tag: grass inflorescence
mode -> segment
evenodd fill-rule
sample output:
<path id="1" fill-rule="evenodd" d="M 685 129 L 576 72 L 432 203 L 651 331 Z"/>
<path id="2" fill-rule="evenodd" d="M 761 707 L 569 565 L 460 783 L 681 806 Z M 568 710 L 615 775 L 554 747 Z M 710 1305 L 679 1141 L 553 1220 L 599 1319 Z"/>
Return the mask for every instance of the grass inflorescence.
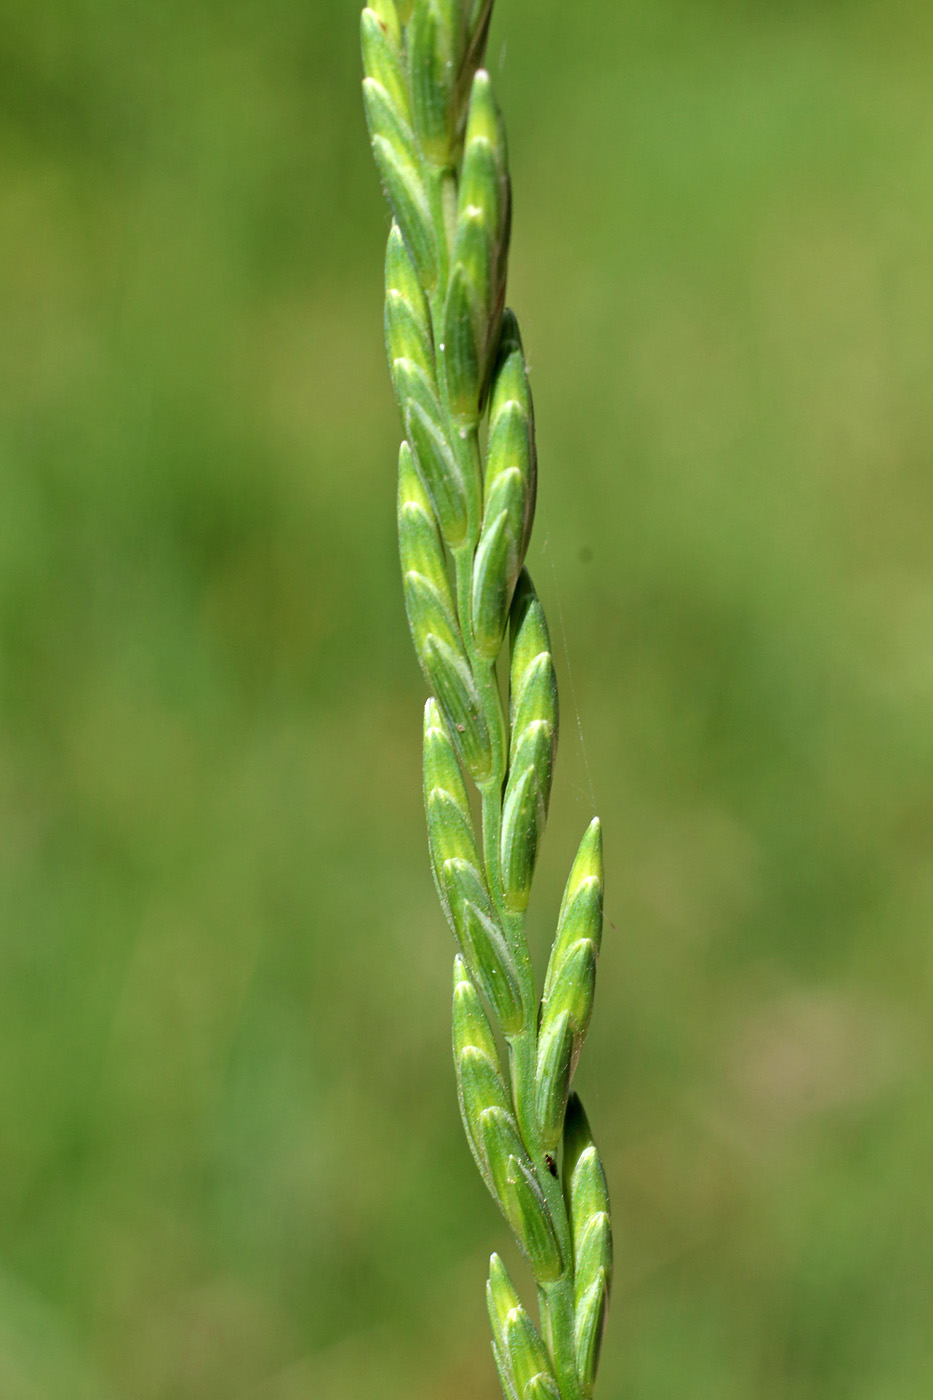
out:
<path id="1" fill-rule="evenodd" d="M 376 0 L 363 13 L 364 96 L 375 160 L 394 216 L 386 256 L 385 330 L 389 364 L 404 427 L 398 473 L 398 525 L 405 603 L 415 650 L 431 692 L 424 718 L 424 793 L 431 861 L 439 897 L 458 945 L 453 978 L 453 1042 L 459 1099 L 466 1135 L 481 1174 L 528 1262 L 538 1289 L 540 1326 L 529 1317 L 499 1256 L 492 1255 L 487 1290 L 494 1356 L 506 1400 L 583 1400 L 593 1392 L 611 1283 L 612 1243 L 606 1180 L 583 1107 L 570 1086 L 592 1012 L 602 922 L 603 880 L 601 828 L 594 818 L 583 838 L 567 882 L 541 998 L 535 987 L 524 921 L 547 814 L 559 729 L 557 684 L 546 617 L 524 564 L 534 517 L 537 467 L 532 399 L 518 323 L 505 302 L 512 199 L 505 132 L 488 73 L 482 67 L 492 0 Z M 508 710 L 500 698 L 498 662 L 508 649 Z M 474 821 L 467 783 L 478 790 L 479 827 Z M 500 1058 L 494 1024 L 508 1045 L 508 1066 Z"/>

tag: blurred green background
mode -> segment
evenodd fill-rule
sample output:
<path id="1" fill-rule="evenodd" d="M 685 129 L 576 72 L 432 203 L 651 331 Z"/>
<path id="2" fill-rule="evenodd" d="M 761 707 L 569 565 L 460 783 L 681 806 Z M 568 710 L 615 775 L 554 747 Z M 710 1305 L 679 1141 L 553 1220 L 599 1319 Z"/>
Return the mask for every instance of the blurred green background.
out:
<path id="1" fill-rule="evenodd" d="M 427 873 L 419 778 L 421 689 L 403 618 L 394 539 L 395 416 L 381 346 L 381 258 L 388 222 L 367 148 L 358 87 L 357 7 L 348 0 L 5 0 L 0 25 L 0 698 L 0 1400 L 494 1400 L 483 1295 L 486 1255 L 507 1240 L 461 1140 L 448 1046 L 450 944 Z M 510 128 L 516 211 L 511 297 L 524 329 L 538 405 L 542 492 L 532 563 L 559 643 L 565 723 L 557 790 L 531 922 L 540 959 L 575 843 L 596 802 L 605 822 L 610 890 L 597 1016 L 579 1077 L 606 1157 L 617 1231 L 617 1279 L 599 1394 L 622 1400 L 917 1400 L 933 1394 L 933 1113 L 930 1006 L 933 977 L 933 388 L 933 11 L 926 0 L 501 0 L 488 56 Z"/>

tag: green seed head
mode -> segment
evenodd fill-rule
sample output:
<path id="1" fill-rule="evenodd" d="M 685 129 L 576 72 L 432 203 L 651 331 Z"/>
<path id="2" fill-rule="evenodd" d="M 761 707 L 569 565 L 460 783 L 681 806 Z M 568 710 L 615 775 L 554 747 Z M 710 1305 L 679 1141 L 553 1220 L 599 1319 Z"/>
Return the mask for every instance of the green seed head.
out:
<path id="1" fill-rule="evenodd" d="M 570 1172 L 565 1168 L 565 1176 L 569 1191 L 570 1214 L 574 1233 L 575 1258 L 581 1275 L 594 1272 L 597 1265 L 611 1270 L 611 1254 L 603 1253 L 597 1260 L 585 1247 L 592 1234 L 591 1227 L 595 1221 L 600 1239 L 605 1243 L 605 1229 L 609 1215 L 609 1201 L 604 1171 L 595 1145 L 591 1142 L 580 1155 Z M 591 1268 L 584 1268 L 588 1261 Z"/>
<path id="2" fill-rule="evenodd" d="M 457 423 L 475 428 L 479 418 L 480 368 L 475 311 L 466 269 L 459 263 L 453 267 L 443 320 L 443 338 L 439 347 L 450 412 Z"/>
<path id="3" fill-rule="evenodd" d="M 416 365 L 426 376 L 433 375 L 433 351 L 430 337 L 424 325 L 417 317 L 410 303 L 403 300 L 399 293 L 391 290 L 387 292 L 385 307 L 385 335 L 387 352 L 392 364 L 408 361 Z"/>
<path id="4" fill-rule="evenodd" d="M 478 654 L 486 660 L 495 660 L 502 646 L 512 591 L 518 571 L 518 547 L 512 520 L 507 510 L 502 510 L 496 518 L 483 529 L 474 562 L 472 594 L 472 618 L 474 646 Z"/>
<path id="5" fill-rule="evenodd" d="M 479 1117 L 486 1108 L 495 1107 L 511 1114 L 507 1091 L 499 1062 L 498 1053 L 488 1020 L 476 992 L 464 959 L 459 954 L 454 963 L 453 1043 L 458 1099 L 466 1136 L 478 1168 L 493 1198 L 498 1202 L 498 1194 L 481 1139 Z"/>
<path id="6" fill-rule="evenodd" d="M 507 1349 L 519 1393 L 524 1397 L 530 1384 L 537 1375 L 553 1376 L 549 1356 L 525 1309 L 519 1306 L 511 1310 L 506 1320 L 505 1331 Z"/>
<path id="7" fill-rule="evenodd" d="M 595 988 L 597 956 L 595 946 L 587 939 L 581 939 L 569 949 L 552 981 L 548 997 L 542 1002 L 542 1033 L 549 1031 L 563 1013 L 567 1012 L 575 1041 L 574 1061 L 587 1031 L 592 1011 Z"/>
<path id="8" fill-rule="evenodd" d="M 386 254 L 385 344 L 406 438 L 399 453 L 398 530 L 405 602 L 415 649 L 433 696 L 425 708 L 424 795 L 431 862 L 438 893 L 460 949 L 454 961 L 452 1025 L 458 1096 L 470 1149 L 539 1283 L 545 1347 L 496 1255 L 491 1261 L 488 1293 L 494 1356 L 506 1400 L 590 1400 L 609 1288 L 613 1255 L 604 1175 L 571 1081 L 591 1014 L 602 922 L 602 855 L 598 822 L 585 835 L 565 892 L 537 1019 L 524 918 L 547 815 L 559 727 L 556 675 L 544 613 L 523 565 L 534 518 L 537 474 L 533 404 L 519 328 L 505 301 L 512 208 L 506 137 L 489 76 L 482 68 L 493 0 L 371 0 L 361 17 L 365 105 L 375 159 L 394 217 Z M 496 667 L 508 629 L 510 649 L 508 724 L 499 698 Z M 475 829 L 466 777 L 482 791 L 483 841 Z M 510 1042 L 508 1078 L 498 1050 L 495 1022 Z M 556 1190 L 556 1154 L 563 1133 L 562 1192 Z"/>
<path id="9" fill-rule="evenodd" d="M 423 287 L 428 291 L 433 290 L 437 280 L 438 270 L 436 245 L 427 197 L 417 169 L 398 146 L 379 129 L 372 133 L 372 146 L 385 191 Z"/>
<path id="10" fill-rule="evenodd" d="M 556 1151 L 561 1139 L 565 1110 L 573 1068 L 575 1041 L 569 1012 L 564 1011 L 540 1030 L 536 1082 L 536 1108 L 544 1148 L 550 1152 Z"/>
<path id="11" fill-rule="evenodd" d="M 487 34 L 491 0 L 467 4 L 460 0 L 415 0 L 407 8 L 408 18 L 406 35 L 416 126 L 426 159 L 438 168 L 453 166 L 459 156 L 458 145 L 465 118 L 465 108 L 473 74 L 482 58 Z"/>
<path id="12" fill-rule="evenodd" d="M 414 188 L 419 184 L 417 173 L 419 157 L 414 135 L 404 117 L 381 84 L 374 79 L 366 77 L 363 82 L 364 102 L 371 139 L 381 139 L 395 153 L 401 166 L 410 171 Z"/>
<path id="13" fill-rule="evenodd" d="M 543 614 L 528 577 L 523 572 L 512 603 L 511 723 L 512 729 L 508 782 L 504 794 L 500 853 L 505 899 L 511 910 L 521 912 L 527 907 L 537 853 L 547 816 L 558 725 L 556 681 Z"/>
<path id="14" fill-rule="evenodd" d="M 498 1254 L 493 1253 L 490 1260 L 490 1270 L 487 1285 L 487 1303 L 493 1333 L 501 1349 L 505 1352 L 505 1340 L 507 1320 L 510 1313 L 521 1306 L 520 1300 L 505 1266 Z"/>
<path id="15" fill-rule="evenodd" d="M 491 427 L 487 453 L 487 464 L 485 480 L 485 504 L 486 518 L 504 507 L 509 508 L 512 521 L 512 536 L 516 541 L 519 560 L 524 557 L 533 518 L 536 489 L 536 464 L 531 425 L 524 407 L 513 399 L 504 402 Z"/>
<path id="16" fill-rule="evenodd" d="M 510 1114 L 508 1093 L 497 1066 L 480 1050 L 473 1046 L 465 1046 L 457 1058 L 457 1076 L 463 1098 L 465 1116 L 472 1136 L 478 1141 L 480 1115 L 487 1109 L 496 1107 Z"/>
<path id="17" fill-rule="evenodd" d="M 608 1275 L 601 1269 L 590 1287 L 576 1300 L 574 1335 L 575 1350 L 582 1391 L 586 1400 L 593 1394 L 609 1302 L 610 1283 Z"/>
<path id="18" fill-rule="evenodd" d="M 516 469 L 524 483 L 525 494 L 521 554 L 527 548 L 535 507 L 538 479 L 538 460 L 535 451 L 535 416 L 518 326 L 511 311 L 506 311 L 503 316 L 490 399 L 488 460 L 486 464 L 486 502 L 488 508 L 501 473 Z"/>
<path id="19" fill-rule="evenodd" d="M 611 1227 L 608 1211 L 595 1211 L 588 1219 L 578 1238 L 574 1237 L 574 1253 L 578 1292 L 581 1297 L 598 1277 L 604 1276 L 608 1282 L 611 1276 L 613 1260 L 613 1251 Z"/>
<path id="20" fill-rule="evenodd" d="M 516 1034 L 525 1021 L 518 969 L 496 917 L 482 878 L 475 866 L 461 858 L 451 858 L 444 862 L 440 872 L 440 883 L 465 962 L 473 978 L 494 1010 L 505 1034 Z"/>
<path id="21" fill-rule="evenodd" d="M 445 34 L 435 7 L 429 0 L 416 0 L 411 20 L 406 32 L 411 78 L 415 129 L 426 158 L 435 165 L 443 166 L 449 163 L 451 156 L 451 134 L 456 77 L 452 70 L 452 55 L 448 52 Z"/>
<path id="22" fill-rule="evenodd" d="M 486 142 L 492 152 L 500 182 L 504 188 L 508 181 L 508 154 L 505 128 L 495 97 L 490 76 L 484 69 L 478 69 L 473 76 L 468 108 L 463 165 L 463 182 L 468 182 L 471 172 L 471 144 L 480 141 Z"/>
<path id="23" fill-rule="evenodd" d="M 426 801 L 432 791 L 437 789 L 445 792 L 455 804 L 464 822 L 471 825 L 469 800 L 448 727 L 437 701 L 432 698 L 426 703 L 424 715 L 423 741 L 424 769 L 424 792 Z M 479 864 L 478 857 L 474 864 Z"/>
<path id="24" fill-rule="evenodd" d="M 361 21 L 361 35 L 364 69 L 367 79 L 373 80 L 383 88 L 402 122 L 411 130 L 412 120 L 410 96 L 403 68 L 401 48 L 401 33 L 397 25 L 394 30 L 390 19 L 386 21 L 371 8 L 363 10 Z"/>
<path id="25" fill-rule="evenodd" d="M 498 431 L 499 420 L 510 404 L 518 405 L 527 423 L 530 440 L 530 450 L 534 453 L 534 417 L 533 402 L 519 328 L 515 317 L 511 310 L 505 310 L 503 317 L 494 373 L 490 407 L 490 430 L 492 435 Z"/>
<path id="26" fill-rule="evenodd" d="M 520 564 L 526 533 L 528 510 L 528 485 L 519 467 L 515 465 L 508 466 L 504 464 L 491 480 L 488 458 L 485 485 L 483 536 L 487 534 L 504 511 L 508 518 L 507 530 L 516 558 L 516 563 Z M 517 573 L 509 592 L 510 599 L 517 577 Z"/>
<path id="27" fill-rule="evenodd" d="M 480 387 L 484 390 L 499 339 L 505 296 L 507 259 L 511 222 L 511 199 L 504 131 L 487 74 L 481 70 L 474 75 L 470 100 L 463 165 L 460 179 L 458 213 L 453 255 L 454 264 L 463 268 L 469 290 L 480 373 Z"/>
<path id="28" fill-rule="evenodd" d="M 521 912 L 526 908 L 530 897 L 531 885 L 540 840 L 546 820 L 546 806 L 535 766 L 529 766 L 510 775 L 503 808 L 500 854 L 504 895 L 508 906 L 514 912 Z"/>
<path id="29" fill-rule="evenodd" d="M 545 676 L 532 664 L 542 656 L 551 657 L 550 639 L 544 615 L 527 571 L 523 571 L 516 588 L 511 613 L 511 634 L 510 707 L 514 737 L 518 738 L 524 725 L 534 718 L 548 720 L 556 735 L 558 725 L 556 680 L 552 663 Z"/>
<path id="30" fill-rule="evenodd" d="M 430 325 L 430 309 L 409 252 L 397 223 L 393 222 L 387 242 L 385 266 L 386 292 L 394 292 L 412 307 L 417 318 L 429 333 Z"/>
<path id="31" fill-rule="evenodd" d="M 479 1112 L 476 1121 L 476 1137 L 493 1181 L 493 1193 L 503 1212 L 507 1214 L 506 1195 L 509 1184 L 509 1164 L 512 1157 L 520 1158 L 526 1154 L 517 1125 L 510 1109 L 492 1105 Z"/>
<path id="32" fill-rule="evenodd" d="M 513 734 L 513 748 L 509 767 L 520 773 L 527 768 L 533 768 L 543 798 L 546 802 L 550 789 L 554 751 L 554 729 L 549 719 L 540 717 L 540 708 L 529 706 L 531 714 L 523 718 L 523 722 L 516 725 Z"/>
<path id="33" fill-rule="evenodd" d="M 436 650 L 442 646 L 445 654 L 454 659 L 448 664 L 466 664 L 454 614 L 450 606 L 449 588 L 436 586 L 430 579 L 413 570 L 406 570 L 403 575 L 403 585 L 406 609 L 416 652 L 425 658 L 426 668 L 429 643 Z"/>
<path id="34" fill-rule="evenodd" d="M 403 577 L 411 573 L 419 575 L 429 582 L 447 615 L 453 634 L 459 633 L 456 610 L 448 578 L 445 555 L 437 530 L 432 506 L 414 468 L 410 450 L 404 443 L 400 452 L 398 506 L 398 523 L 400 558 Z"/>
<path id="35" fill-rule="evenodd" d="M 462 543 L 467 524 L 467 509 L 465 488 L 461 472 L 447 439 L 439 406 L 424 393 L 430 388 L 417 366 L 411 361 L 395 361 L 396 381 L 400 388 L 400 397 L 405 407 L 405 426 L 418 472 L 428 491 L 445 541 L 452 548 Z"/>
<path id="36" fill-rule="evenodd" d="M 568 1103 L 565 1125 L 563 1179 L 574 1248 L 575 1332 L 575 1351 L 584 1394 L 590 1396 L 594 1383 L 612 1276 L 612 1244 L 608 1192 L 604 1172 L 579 1098 L 573 1093 Z"/>
<path id="37" fill-rule="evenodd" d="M 550 1211 L 525 1155 L 509 1157 L 503 1196 L 503 1203 L 506 1216 L 527 1257 L 539 1284 L 552 1283 L 563 1275 L 564 1264 Z"/>
<path id="38" fill-rule="evenodd" d="M 474 865 L 478 863 L 479 857 L 471 825 L 449 794 L 440 789 L 435 789 L 428 794 L 426 805 L 430 852 L 436 879 L 447 860 L 460 859 Z"/>
<path id="39" fill-rule="evenodd" d="M 583 939 L 590 942 L 598 955 L 601 942 L 603 911 L 603 866 L 601 825 L 598 818 L 594 818 L 584 836 L 573 864 L 563 898 L 556 936 L 546 975 L 543 999 L 545 1003 L 549 1001 L 555 981 L 561 977 L 564 964 L 572 948 Z"/>
<path id="40" fill-rule="evenodd" d="M 433 369 L 426 370 L 418 361 L 402 356 L 392 362 L 393 380 L 404 417 L 413 405 L 418 407 L 437 435 L 443 437 L 443 412 L 437 392 Z"/>
<path id="41" fill-rule="evenodd" d="M 489 1062 L 498 1067 L 498 1052 L 490 1024 L 462 955 L 457 954 L 454 964 L 454 983 L 452 1025 L 454 1052 L 457 1057 L 466 1048 L 471 1047 L 481 1052 Z"/>
<path id="42" fill-rule="evenodd" d="M 482 215 L 486 239 L 496 249 L 504 231 L 509 198 L 508 178 L 495 147 L 486 134 L 468 130 L 464 161 L 459 189 L 457 239 L 461 239 L 465 221 L 471 211 Z M 490 265 L 497 259 L 489 258 Z"/>
<path id="43" fill-rule="evenodd" d="M 477 783 L 485 782 L 492 770 L 494 761 L 489 730 L 484 717 L 480 698 L 461 644 L 453 645 L 440 632 L 425 636 L 421 645 L 416 644 L 427 679 L 442 709 L 461 761 Z"/>
<path id="44" fill-rule="evenodd" d="M 386 273 L 385 331 L 387 355 L 391 366 L 401 360 L 410 361 L 417 366 L 426 379 L 432 397 L 435 368 L 433 340 L 428 304 L 398 226 L 394 224 L 387 244 Z"/>
<path id="45" fill-rule="evenodd" d="M 587 828 L 574 861 L 563 899 L 559 919 L 559 926 L 563 927 L 572 918 L 572 907 L 584 887 L 597 887 L 601 894 L 603 886 L 603 856 L 601 823 L 598 817 L 594 817 Z"/>
<path id="46" fill-rule="evenodd" d="M 531 518 L 533 482 L 529 476 L 531 461 L 528 449 L 527 421 L 518 405 L 512 404 L 500 416 L 498 433 L 491 436 L 487 454 L 484 519 L 474 567 L 473 594 L 473 621 L 474 643 L 479 654 L 489 660 L 495 659 L 501 649 L 507 620 L 526 547 Z"/>
<path id="47" fill-rule="evenodd" d="M 497 348 L 505 297 L 507 254 L 510 229 L 510 206 L 508 182 L 504 183 L 496 166 L 494 154 L 485 140 L 479 139 L 467 147 L 474 167 L 467 172 L 462 186 L 453 255 L 454 263 L 463 267 L 469 288 L 474 325 L 481 354 L 484 386 Z"/>

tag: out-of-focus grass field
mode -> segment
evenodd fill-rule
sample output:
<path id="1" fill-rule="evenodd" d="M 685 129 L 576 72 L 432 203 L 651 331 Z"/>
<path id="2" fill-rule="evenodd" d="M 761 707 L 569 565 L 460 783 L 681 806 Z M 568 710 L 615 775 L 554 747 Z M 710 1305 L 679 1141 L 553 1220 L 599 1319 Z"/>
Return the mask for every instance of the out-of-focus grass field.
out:
<path id="1" fill-rule="evenodd" d="M 420 805 L 420 683 L 404 625 L 394 542 L 395 413 L 381 351 L 381 258 L 387 224 L 359 109 L 356 6 L 347 0 L 4 0 L 0 39 L 0 1399 L 51 1400 L 494 1400 L 482 1287 L 487 1253 L 507 1240 L 461 1140 L 448 1046 L 450 944 L 428 877 Z M 933 1394 L 933 1110 L 930 1011 L 933 982 L 933 9 L 923 0 L 500 1 L 489 58 L 509 124 L 517 203 L 511 293 L 525 332 L 539 412 L 540 512 L 532 558 L 563 661 L 564 744 L 531 924 L 541 957 L 593 786 L 609 850 L 608 920 L 595 1022 L 579 1078 L 604 1150 L 614 1205 L 618 1273 L 599 1393 L 607 1400 L 921 1400 Z"/>

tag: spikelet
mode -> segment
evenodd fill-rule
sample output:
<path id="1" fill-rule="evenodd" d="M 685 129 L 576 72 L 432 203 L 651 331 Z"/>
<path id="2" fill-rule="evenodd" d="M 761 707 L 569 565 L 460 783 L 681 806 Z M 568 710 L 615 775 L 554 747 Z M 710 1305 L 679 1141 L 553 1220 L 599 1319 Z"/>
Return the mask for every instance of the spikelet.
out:
<path id="1" fill-rule="evenodd" d="M 575 1288 L 575 1315 L 574 1338 L 579 1376 L 584 1397 L 590 1397 L 594 1386 L 610 1292 L 613 1264 L 613 1253 L 608 1191 L 603 1167 L 591 1135 L 589 1124 L 578 1097 L 574 1093 L 568 1104 L 564 1134 L 563 1180 L 573 1237 Z"/>

